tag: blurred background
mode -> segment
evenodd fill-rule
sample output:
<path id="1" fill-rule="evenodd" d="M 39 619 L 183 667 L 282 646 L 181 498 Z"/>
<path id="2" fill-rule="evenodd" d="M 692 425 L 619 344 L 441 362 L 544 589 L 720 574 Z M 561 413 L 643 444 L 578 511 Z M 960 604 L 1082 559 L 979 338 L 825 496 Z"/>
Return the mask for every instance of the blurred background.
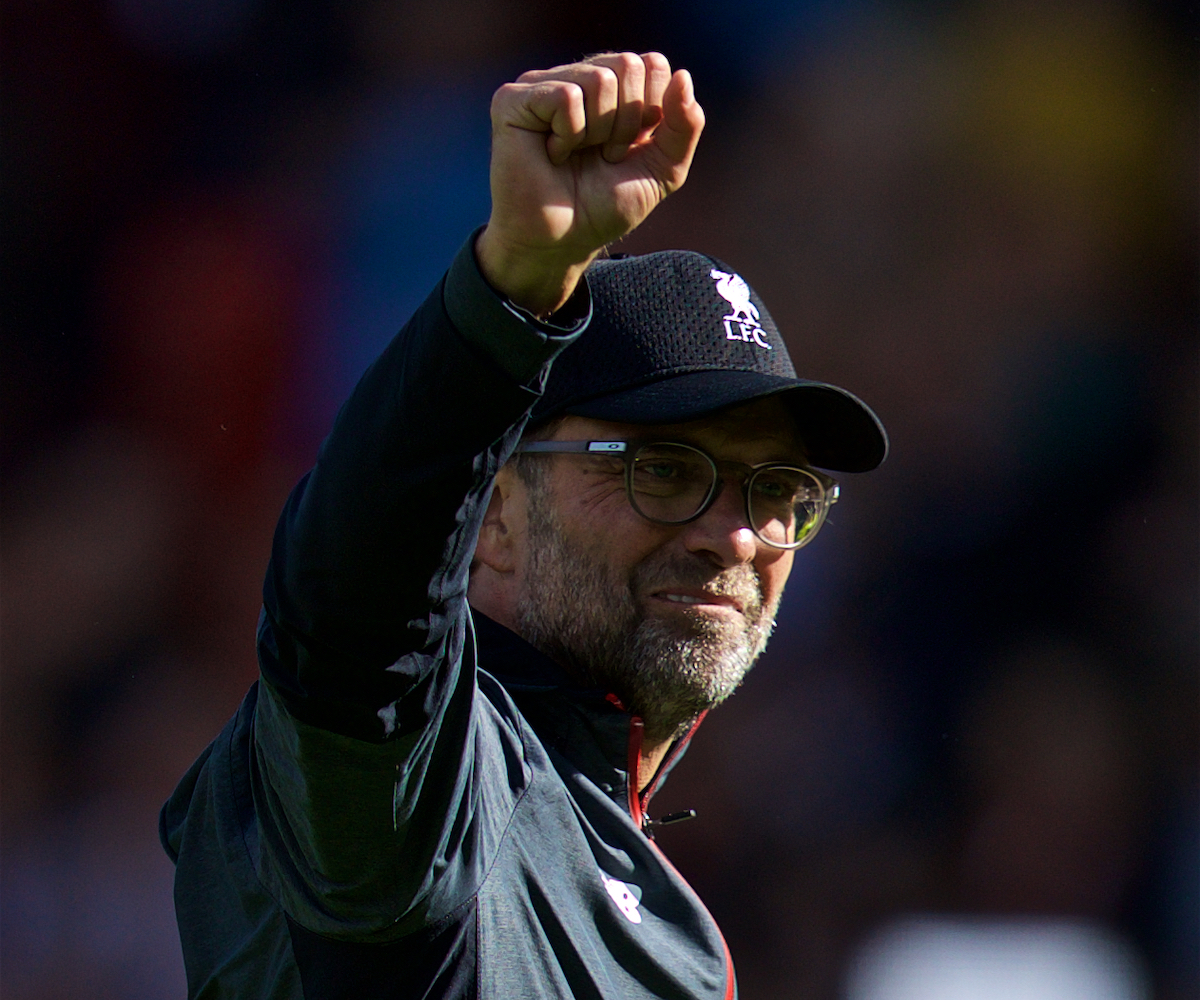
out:
<path id="1" fill-rule="evenodd" d="M 745 998 L 1200 998 L 1200 782 L 1198 768 L 1196 5 L 1124 1 L 610 0 L 602 4 L 461 0 L 7 0 L 0 14 L 3 176 L 3 404 L 0 612 L 0 990 L 7 1000 L 166 998 L 185 994 L 167 859 L 156 841 L 156 809 L 255 679 L 254 626 L 274 518 L 357 376 L 432 286 L 464 238 L 486 219 L 489 93 L 518 72 L 610 48 L 659 49 L 692 71 L 710 122 L 689 185 L 619 249 L 698 248 L 729 261 L 769 303 L 802 375 L 840 383 L 872 403 L 890 430 L 893 453 L 879 472 L 847 480 L 830 524 L 798 560 L 773 645 L 742 692 L 711 718 L 653 809 L 696 808 L 700 817 L 659 837 L 724 927 Z M 994 972 L 937 993 L 930 984 L 968 967 Z M 1034 978 L 1004 986 L 1015 967 Z"/>

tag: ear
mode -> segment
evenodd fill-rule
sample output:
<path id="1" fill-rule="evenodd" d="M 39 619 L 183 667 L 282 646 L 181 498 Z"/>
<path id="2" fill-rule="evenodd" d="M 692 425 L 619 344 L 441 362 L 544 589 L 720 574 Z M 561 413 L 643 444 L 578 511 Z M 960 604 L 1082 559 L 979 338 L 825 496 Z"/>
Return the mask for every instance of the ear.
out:
<path id="1" fill-rule="evenodd" d="M 528 495 L 523 481 L 511 465 L 505 465 L 497 475 L 480 530 L 472 563 L 468 591 L 468 600 L 471 606 L 503 625 L 514 629 L 523 585 L 523 569 L 526 552 Z"/>
<path id="2" fill-rule="evenodd" d="M 505 465 L 497 475 L 476 543 L 474 565 L 498 574 L 507 575 L 513 573 L 517 566 L 519 540 L 524 524 L 523 509 L 524 490 L 519 478 L 509 465 Z"/>

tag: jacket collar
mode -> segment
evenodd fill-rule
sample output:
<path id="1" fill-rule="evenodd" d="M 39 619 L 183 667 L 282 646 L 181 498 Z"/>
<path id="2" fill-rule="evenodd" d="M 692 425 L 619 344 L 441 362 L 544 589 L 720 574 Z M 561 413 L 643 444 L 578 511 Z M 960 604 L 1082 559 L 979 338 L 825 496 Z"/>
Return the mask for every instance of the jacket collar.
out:
<path id="1" fill-rule="evenodd" d="M 618 771 L 623 785 L 626 753 L 631 716 L 606 699 L 604 689 L 581 687 L 563 668 L 516 634 L 477 611 L 473 611 L 478 648 L 478 665 L 502 684 L 542 741 L 562 754 L 597 784 L 611 785 Z"/>
<path id="2" fill-rule="evenodd" d="M 472 608 L 477 640 L 479 667 L 501 683 L 544 744 L 560 754 L 589 779 L 623 805 L 628 799 L 630 746 L 635 719 L 603 688 L 581 686 L 558 664 L 510 630 Z M 685 749 L 691 733 L 670 750 L 649 789 L 657 792 Z M 647 804 L 650 795 L 642 795 L 641 808 Z"/>

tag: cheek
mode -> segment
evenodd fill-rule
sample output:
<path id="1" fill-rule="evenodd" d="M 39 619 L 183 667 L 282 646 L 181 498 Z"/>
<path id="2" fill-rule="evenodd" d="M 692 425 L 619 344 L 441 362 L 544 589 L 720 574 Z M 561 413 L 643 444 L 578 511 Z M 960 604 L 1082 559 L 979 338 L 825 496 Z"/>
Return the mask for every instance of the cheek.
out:
<path id="1" fill-rule="evenodd" d="M 648 555 L 662 547 L 671 531 L 647 521 L 636 513 L 628 503 L 623 484 L 616 487 L 606 483 L 591 483 L 575 495 L 570 505 L 561 510 L 562 529 L 577 552 L 584 554 L 622 580 Z"/>
<path id="2" fill-rule="evenodd" d="M 623 512 L 633 513 L 627 502 L 623 481 L 614 483 L 610 477 L 600 479 L 584 476 L 575 485 L 573 506 L 577 514 L 589 519 L 603 517 L 607 520 Z"/>
<path id="3" fill-rule="evenodd" d="M 756 560 L 755 568 L 762 583 L 764 600 L 768 603 L 776 602 L 781 595 L 791 571 L 795 557 L 795 551 L 777 550 L 768 553 Z"/>

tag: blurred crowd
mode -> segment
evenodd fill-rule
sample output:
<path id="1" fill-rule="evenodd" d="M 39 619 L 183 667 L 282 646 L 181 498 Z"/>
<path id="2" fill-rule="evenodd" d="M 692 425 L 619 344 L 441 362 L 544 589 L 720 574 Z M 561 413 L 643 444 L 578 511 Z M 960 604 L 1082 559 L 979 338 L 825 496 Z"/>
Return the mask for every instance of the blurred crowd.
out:
<path id="1" fill-rule="evenodd" d="M 0 578 L 0 991 L 7 1000 L 170 998 L 185 991 L 171 896 L 172 867 L 157 843 L 157 808 L 255 680 L 254 625 L 275 516 L 356 378 L 432 286 L 464 238 L 486 219 L 489 93 L 521 70 L 611 48 L 658 49 L 692 70 L 710 122 L 689 185 L 619 249 L 698 248 L 729 262 L 759 290 L 786 336 L 800 375 L 842 384 L 874 405 L 890 431 L 893 453 L 879 473 L 848 479 L 828 527 L 798 559 L 772 646 L 742 691 L 712 716 L 654 805 L 657 813 L 694 806 L 698 820 L 662 831 L 659 840 L 723 925 L 746 999 L 868 997 L 854 957 L 915 916 L 959 926 L 1083 928 L 1128 956 L 1127 999 L 1200 996 L 1200 866 L 1197 331 L 1196 35 L 1193 4 L 1140 2 L 843 0 L 613 0 L 593 7 L 540 0 L 8 0 L 0 14 L 4 222 Z"/>

